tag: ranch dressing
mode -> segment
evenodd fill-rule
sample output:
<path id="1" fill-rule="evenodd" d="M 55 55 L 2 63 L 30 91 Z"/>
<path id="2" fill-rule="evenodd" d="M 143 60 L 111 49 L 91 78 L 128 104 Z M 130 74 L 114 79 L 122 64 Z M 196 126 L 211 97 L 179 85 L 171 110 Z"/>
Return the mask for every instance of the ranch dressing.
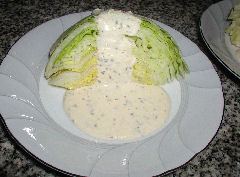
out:
<path id="1" fill-rule="evenodd" d="M 170 102 L 168 95 L 161 87 L 157 86 L 143 85 L 135 81 L 132 77 L 132 67 L 136 61 L 136 59 L 131 53 L 131 49 L 135 44 L 127 39 L 124 34 L 135 36 L 140 26 L 140 20 L 129 13 L 125 14 L 119 12 L 118 15 L 105 12 L 100 14 L 97 18 L 99 33 L 97 40 L 99 61 L 98 66 L 98 78 L 94 85 L 67 91 L 64 97 L 64 107 L 65 111 L 74 124 L 84 132 L 92 136 L 103 139 L 114 140 L 124 140 L 137 138 L 148 134 L 160 127 L 166 120 L 169 114 Z"/>

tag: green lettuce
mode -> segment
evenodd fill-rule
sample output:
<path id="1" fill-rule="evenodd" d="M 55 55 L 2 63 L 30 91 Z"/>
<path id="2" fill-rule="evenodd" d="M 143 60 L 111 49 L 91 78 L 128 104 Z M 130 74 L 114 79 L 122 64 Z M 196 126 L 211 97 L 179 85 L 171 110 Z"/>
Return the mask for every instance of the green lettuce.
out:
<path id="1" fill-rule="evenodd" d="M 91 15 L 81 20 L 64 32 L 53 45 L 49 54 L 50 59 L 45 70 L 45 75 L 46 79 L 49 79 L 49 84 L 60 87 L 63 87 L 69 89 L 74 89 L 85 86 L 94 84 L 94 83 L 98 75 L 97 63 L 98 65 L 97 46 L 97 36 L 99 32 L 97 23 L 95 17 L 101 13 L 99 10 L 99 12 Z M 151 21 L 145 18 L 137 17 L 141 20 L 140 28 L 136 36 L 130 36 L 126 35 L 126 37 L 133 41 L 135 45 L 132 49 L 132 53 L 136 58 L 136 62 L 133 66 L 132 75 L 138 81 L 143 84 L 161 85 L 171 81 L 175 78 L 179 79 L 184 78 L 185 74 L 189 72 L 188 66 L 186 64 L 183 60 L 182 55 L 175 41 L 167 32 Z M 115 13 L 115 11 L 111 9 L 110 13 Z"/>
<path id="2" fill-rule="evenodd" d="M 49 79 L 49 83 L 56 86 L 63 87 L 69 89 L 74 89 L 82 86 L 89 85 L 93 84 L 97 77 L 97 65 L 98 59 L 96 54 L 97 52 L 97 45 L 96 38 L 98 31 L 97 24 L 95 20 L 95 16 L 91 15 L 75 24 L 63 33 L 58 39 L 52 47 L 50 51 L 50 59 L 45 70 L 45 78 Z"/>
<path id="3" fill-rule="evenodd" d="M 140 25 L 140 29 L 136 36 L 126 36 L 135 42 L 136 46 L 132 51 L 133 55 L 136 57 L 137 61 L 134 65 L 132 73 L 135 79 L 144 84 L 152 85 L 161 85 L 171 81 L 175 78 L 180 79 L 185 77 L 185 72 L 189 72 L 188 66 L 184 61 L 181 53 L 178 46 L 174 40 L 167 32 L 151 21 L 145 18 L 141 18 L 142 21 Z"/>
<path id="4" fill-rule="evenodd" d="M 230 37 L 230 40 L 233 45 L 237 47 L 240 47 L 240 2 L 236 4 L 230 13 L 230 14 L 228 18 L 229 20 L 233 20 L 232 21 L 231 25 L 227 27 L 226 32 Z"/>

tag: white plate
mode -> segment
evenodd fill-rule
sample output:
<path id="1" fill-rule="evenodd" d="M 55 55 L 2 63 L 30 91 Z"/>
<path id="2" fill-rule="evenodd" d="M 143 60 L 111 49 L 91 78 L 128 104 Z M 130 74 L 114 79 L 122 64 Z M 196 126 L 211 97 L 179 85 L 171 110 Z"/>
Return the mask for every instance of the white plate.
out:
<path id="1" fill-rule="evenodd" d="M 177 42 L 189 67 L 191 72 L 184 80 L 164 86 L 167 92 L 169 93 L 174 106 L 170 117 L 170 121 L 157 131 L 148 136 L 134 141 L 112 143 L 114 142 L 104 142 L 84 136 L 80 130 L 76 130 L 65 116 L 56 116 L 60 113 L 64 114 L 60 106 L 54 103 L 61 102 L 61 95 L 63 90 L 56 88 L 47 89 L 50 88 L 45 82 L 41 75 L 48 60 L 48 53 L 51 46 L 62 32 L 77 21 L 90 14 L 90 12 L 83 12 L 85 13 L 73 14 L 49 21 L 37 27 L 26 34 L 13 46 L 0 66 L 0 112 L 3 118 L 4 123 L 11 134 L 22 147 L 41 162 L 49 166 L 68 174 L 91 176 L 102 176 L 106 177 L 111 176 L 134 176 L 138 177 L 143 176 L 151 176 L 160 174 L 176 168 L 188 162 L 197 153 L 206 147 L 216 133 L 221 122 L 223 111 L 223 97 L 220 82 L 218 76 L 209 60 L 199 49 L 195 44 L 178 32 L 162 23 L 156 22 L 171 34 Z"/>
<path id="2" fill-rule="evenodd" d="M 234 6 L 240 0 L 225 0 L 218 3 L 211 5 L 202 15 L 200 23 L 200 28 L 201 34 L 206 44 L 209 49 L 218 60 L 231 72 L 238 78 L 240 79 L 240 59 L 238 59 L 235 52 L 236 52 L 236 48 L 230 44 L 229 36 L 225 33 L 226 28 L 230 25 L 230 21 L 227 20 L 228 17 L 231 10 Z"/>

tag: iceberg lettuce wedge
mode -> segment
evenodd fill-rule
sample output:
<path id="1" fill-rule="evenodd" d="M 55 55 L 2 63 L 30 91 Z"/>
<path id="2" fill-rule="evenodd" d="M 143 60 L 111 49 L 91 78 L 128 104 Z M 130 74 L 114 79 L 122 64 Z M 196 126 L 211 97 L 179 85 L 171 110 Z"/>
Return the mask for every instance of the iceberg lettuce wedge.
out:
<path id="1" fill-rule="evenodd" d="M 231 11 L 229 16 L 228 19 L 232 21 L 231 25 L 227 27 L 226 32 L 230 37 L 231 42 L 234 46 L 239 47 L 240 47 L 240 2 L 238 3 L 237 3 Z"/>
<path id="2" fill-rule="evenodd" d="M 74 89 L 85 86 L 92 85 L 95 81 L 98 75 L 98 58 L 97 37 L 99 32 L 98 25 L 96 18 L 102 11 L 97 12 L 81 20 L 64 32 L 63 33 L 54 44 L 50 50 L 49 55 L 49 61 L 45 70 L 45 77 L 49 80 L 49 84 L 68 89 Z M 142 84 L 155 85 L 161 85 L 171 81 L 175 78 L 180 79 L 185 77 L 185 73 L 189 72 L 188 66 L 186 64 L 183 60 L 181 52 L 173 38 L 164 30 L 153 22 L 145 18 L 136 16 L 141 20 L 140 27 L 136 35 L 132 36 L 124 35 L 136 44 L 132 48 L 132 55 L 134 55 L 136 59 L 132 72 L 133 77 Z M 117 13 L 113 9 L 110 13 Z"/>
<path id="3" fill-rule="evenodd" d="M 188 67 L 184 61 L 181 53 L 175 41 L 167 32 L 151 21 L 145 18 L 141 18 L 142 21 L 140 25 L 140 29 L 136 36 L 126 36 L 135 42 L 136 46 L 132 49 L 132 54 L 136 57 L 137 61 L 133 67 L 133 71 L 132 73 L 135 79 L 137 79 L 140 83 L 144 84 L 153 85 L 161 85 L 171 81 L 175 78 L 180 79 L 185 77 L 185 73 L 188 73 L 189 71 Z"/>
<path id="4" fill-rule="evenodd" d="M 83 76 L 92 76 L 87 78 L 92 80 L 85 85 L 87 85 L 94 82 L 97 76 L 97 70 L 96 66 L 98 59 L 96 56 L 97 49 L 97 45 L 96 38 L 98 31 L 97 25 L 95 21 L 95 17 L 92 15 L 75 24 L 63 33 L 54 44 L 51 49 L 49 54 L 50 58 L 45 71 L 45 77 L 49 80 L 49 84 L 70 89 L 76 89 L 78 84 L 79 86 L 84 85 Z"/>
<path id="5" fill-rule="evenodd" d="M 61 70 L 51 76 L 49 80 L 49 84 L 56 86 L 65 88 L 70 89 L 74 89 L 79 88 L 84 86 L 88 86 L 93 84 L 97 78 L 98 71 L 96 66 L 98 61 L 98 58 L 95 56 L 93 56 L 89 58 L 88 59 L 81 67 L 69 70 Z"/>

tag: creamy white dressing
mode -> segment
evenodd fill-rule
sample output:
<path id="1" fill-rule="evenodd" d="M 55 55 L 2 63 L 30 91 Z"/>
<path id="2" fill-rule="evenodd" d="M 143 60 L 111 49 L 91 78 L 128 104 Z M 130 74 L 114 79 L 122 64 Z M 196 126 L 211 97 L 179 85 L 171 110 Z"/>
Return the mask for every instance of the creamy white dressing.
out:
<path id="1" fill-rule="evenodd" d="M 136 35 L 140 27 L 140 20 L 129 13 L 125 14 L 121 12 L 113 13 L 107 11 L 107 12 L 102 13 L 98 16 L 96 20 L 98 24 L 99 34 L 97 38 L 98 53 L 99 61 L 98 67 L 99 71 L 99 76 L 98 80 L 100 80 L 102 84 L 108 85 L 113 83 L 126 82 L 131 82 L 132 77 L 131 73 L 133 64 L 135 63 L 136 59 L 131 53 L 131 49 L 135 44 L 124 35 Z"/>
<path id="2" fill-rule="evenodd" d="M 149 134 L 156 129 L 162 126 L 168 117 L 170 105 L 170 101 L 166 92 L 160 86 L 155 86 L 143 85 L 134 81 L 131 74 L 133 65 L 136 61 L 136 59 L 131 53 L 131 49 L 135 44 L 126 38 L 124 34 L 131 35 L 135 35 L 139 29 L 140 25 L 140 20 L 132 15 L 119 12 L 117 14 L 113 14 L 110 12 L 101 13 L 97 18 L 98 26 L 100 32 L 97 39 L 99 63 L 98 64 L 98 78 L 94 85 L 66 92 L 64 99 L 64 109 L 74 124 L 89 135 L 103 139 L 122 139 L 120 140 L 132 139 Z"/>

